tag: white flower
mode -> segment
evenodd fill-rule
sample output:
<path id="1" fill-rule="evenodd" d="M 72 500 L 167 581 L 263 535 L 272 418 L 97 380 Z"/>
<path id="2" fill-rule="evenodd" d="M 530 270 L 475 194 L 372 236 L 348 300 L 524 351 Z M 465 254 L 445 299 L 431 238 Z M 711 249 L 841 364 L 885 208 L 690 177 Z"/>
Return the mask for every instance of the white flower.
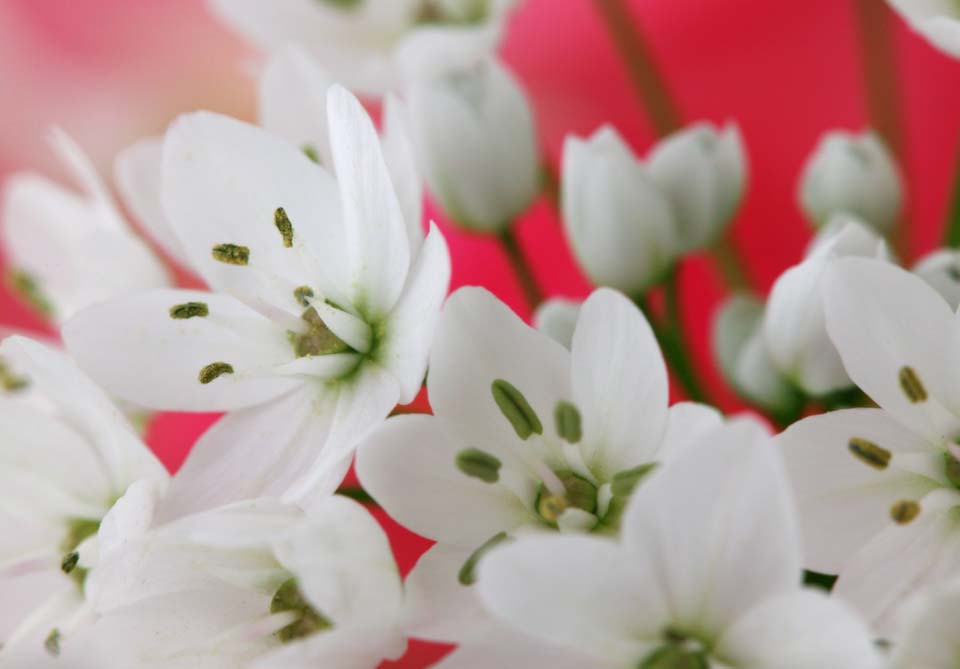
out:
<path id="1" fill-rule="evenodd" d="M 673 205 L 681 251 L 687 252 L 706 248 L 720 238 L 739 207 L 746 186 L 747 170 L 745 151 L 738 127 L 731 123 L 720 130 L 707 123 L 697 123 L 664 139 L 654 147 L 648 158 L 649 175 Z"/>
<path id="2" fill-rule="evenodd" d="M 55 130 L 52 135 L 53 145 L 81 188 L 80 194 L 30 172 L 14 175 L 7 184 L 3 208 L 2 241 L 13 268 L 13 286 L 42 314 L 59 324 L 88 305 L 120 295 L 170 285 L 170 278 L 164 266 L 149 248 L 128 226 L 87 157 L 62 131 Z"/>
<path id="3" fill-rule="evenodd" d="M 357 92 L 376 95 L 396 89 L 411 78 L 430 77 L 468 67 L 494 51 L 515 0 L 276 0 L 266 3 L 261 0 L 209 0 L 210 7 L 239 33 L 269 51 L 276 51 L 290 44 L 306 49 L 336 79 Z"/>
<path id="4" fill-rule="evenodd" d="M 654 182 L 647 167 L 638 161 L 617 131 L 611 126 L 604 126 L 586 140 L 569 135 L 564 142 L 562 174 L 562 200 L 563 218 L 568 238 L 580 264 L 594 283 L 615 288 L 629 294 L 639 294 L 663 278 L 676 260 L 679 230 L 674 211 L 668 198 Z"/>
<path id="5" fill-rule="evenodd" d="M 536 308 L 533 317 L 534 327 L 568 349 L 571 347 L 574 332 L 581 308 L 582 302 L 559 298 L 549 298 Z"/>
<path id="6" fill-rule="evenodd" d="M 769 296 L 763 324 L 763 335 L 766 347 L 776 367 L 790 382 L 810 395 L 821 395 L 850 387 L 852 383 L 827 332 L 823 310 L 824 292 L 822 277 L 828 266 L 838 257 L 855 256 L 887 258 L 886 244 L 872 230 L 851 217 L 837 216 L 820 232 L 802 262 L 784 272 L 776 281 Z"/>
<path id="7" fill-rule="evenodd" d="M 760 425 L 743 420 L 704 435 L 637 489 L 624 514 L 621 541 L 589 536 L 529 537 L 491 553 L 480 565 L 478 587 L 483 602 L 496 617 L 522 631 L 553 644 L 589 654 L 593 661 L 587 666 L 632 669 L 721 667 L 725 669 L 821 669 L 825 667 L 872 669 L 881 666 L 866 626 L 843 605 L 817 592 L 800 589 L 800 547 L 791 494 L 778 456 Z M 550 667 L 547 657 L 524 666 Z"/>
<path id="8" fill-rule="evenodd" d="M 960 582 L 955 580 L 946 586 L 929 589 L 910 600 L 904 608 L 897 641 L 894 645 L 890 663 L 891 669 L 954 669 L 960 656 L 960 636 L 957 632 L 960 613 Z"/>
<path id="9" fill-rule="evenodd" d="M 839 130 L 824 134 L 804 167 L 798 194 L 800 205 L 809 220 L 819 227 L 836 214 L 846 214 L 860 217 L 884 235 L 891 231 L 902 211 L 903 189 L 902 180 L 894 158 L 878 136 L 870 130 L 857 135 Z"/>
<path id="10" fill-rule="evenodd" d="M 418 80 L 406 90 L 411 134 L 423 173 L 431 193 L 453 221 L 471 230 L 494 232 L 506 227 L 534 201 L 540 190 L 538 151 L 533 118 L 529 103 L 520 85 L 503 65 L 491 59 L 438 78 Z"/>
<path id="11" fill-rule="evenodd" d="M 16 335 L 4 340 L 0 349 L 8 383 L 0 396 L 0 431 L 3 435 L 3 448 L 0 452 L 0 525 L 4 538 L 0 552 L 0 568 L 5 576 L 0 599 L 3 619 L 15 614 L 19 624 L 15 629 L 5 629 L 0 659 L 27 641 L 56 655 L 60 645 L 86 618 L 88 607 L 86 581 L 94 571 L 103 542 L 98 537 L 105 514 L 121 505 L 129 491 L 146 490 L 159 495 L 166 484 L 167 474 L 106 395 L 76 368 L 63 354 Z M 114 536 L 122 538 L 137 529 L 128 522 L 113 528 Z M 20 393 L 30 393 L 24 401 L 16 399 Z"/>
<path id="12" fill-rule="evenodd" d="M 923 36 L 932 44 L 944 52 L 955 57 L 960 57 L 960 7 L 952 0 L 887 0 L 891 7 L 898 11 L 912 28 Z"/>
<path id="13" fill-rule="evenodd" d="M 713 348 L 715 357 L 727 381 L 746 399 L 755 404 L 779 415 L 789 415 L 798 408 L 798 392 L 783 377 L 774 364 L 763 337 L 764 304 L 758 299 L 748 295 L 735 295 L 724 303 L 715 317 L 713 328 Z"/>
<path id="14" fill-rule="evenodd" d="M 71 352 L 113 393 L 146 406 L 171 410 L 231 412 L 198 441 L 172 487 L 167 516 L 258 496 L 300 495 L 336 488 L 347 468 L 356 439 L 383 419 L 398 402 L 410 402 L 420 390 L 433 329 L 449 279 L 449 258 L 443 238 L 434 227 L 418 251 L 389 178 L 373 125 L 355 98 L 337 85 L 328 94 L 328 120 L 336 178 L 308 158 L 300 148 L 252 126 L 206 112 L 182 117 L 168 131 L 164 145 L 163 208 L 193 268 L 216 292 L 156 291 L 102 304 L 80 313 L 63 328 Z"/>
<path id="15" fill-rule="evenodd" d="M 406 643 L 398 626 L 402 597 L 401 582 L 386 536 L 373 518 L 359 504 L 340 496 L 329 496 L 304 509 L 269 499 L 253 500 L 211 510 L 156 527 L 103 562 L 96 578 L 100 633 L 113 637 L 118 666 L 229 669 L 249 668 L 292 669 L 309 666 L 349 667 L 374 669 L 383 659 L 402 655 Z"/>
<path id="16" fill-rule="evenodd" d="M 916 276 L 892 265 L 868 259 L 843 259 L 830 268 L 826 281 L 825 308 L 828 330 L 852 379 L 881 408 L 844 410 L 804 419 L 779 437 L 797 494 L 807 551 L 805 566 L 819 572 L 840 575 L 833 592 L 854 604 L 873 620 L 882 634 L 891 632 L 891 617 L 907 595 L 916 588 L 955 576 L 960 565 L 960 533 L 955 516 L 960 504 L 960 451 L 954 442 L 960 434 L 960 389 L 956 367 L 960 354 L 960 334 L 954 313 L 937 293 Z"/>
<path id="17" fill-rule="evenodd" d="M 475 564 L 489 549 L 513 535 L 535 532 L 617 532 L 622 507 L 634 486 L 666 458 L 684 447 L 694 435 L 722 422 L 716 411 L 699 405 L 679 404 L 669 409 L 666 367 L 648 323 L 631 301 L 609 289 L 599 289 L 583 304 L 570 351 L 527 325 L 484 289 L 467 288 L 457 291 L 446 303 L 431 353 L 428 389 L 435 416 L 409 415 L 392 418 L 366 440 L 358 452 L 357 471 L 363 485 L 393 517 L 413 531 L 439 542 L 420 561 L 407 582 L 412 627 L 425 637 L 458 641 L 483 629 L 472 589 L 461 586 L 473 582 Z"/>
<path id="18" fill-rule="evenodd" d="M 912 271 L 923 279 L 943 297 L 954 311 L 960 304 L 960 252 L 954 249 L 944 248 L 932 252 L 922 258 L 913 266 Z"/>

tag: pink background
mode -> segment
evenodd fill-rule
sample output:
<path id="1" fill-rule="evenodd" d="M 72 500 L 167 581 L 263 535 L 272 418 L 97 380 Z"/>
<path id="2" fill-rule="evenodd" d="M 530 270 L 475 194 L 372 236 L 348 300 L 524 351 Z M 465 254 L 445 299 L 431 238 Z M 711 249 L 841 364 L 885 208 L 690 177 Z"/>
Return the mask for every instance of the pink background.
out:
<path id="1" fill-rule="evenodd" d="M 751 168 L 749 191 L 734 229 L 734 240 L 748 260 L 748 272 L 759 292 L 767 292 L 778 273 L 798 260 L 811 233 L 795 203 L 796 181 L 805 158 L 822 132 L 832 128 L 861 129 L 868 125 L 853 0 L 774 2 L 767 0 L 633 0 L 632 8 L 660 61 L 663 72 L 685 120 L 738 121 L 747 145 Z M 61 175 L 44 140 L 50 124 L 60 124 L 88 149 L 107 174 L 114 152 L 140 135 L 159 133 L 178 112 L 204 107 L 253 119 L 255 95 L 250 70 L 257 56 L 211 20 L 198 0 L 0 0 L 0 174 L 29 167 Z M 565 133 L 587 134 L 606 121 L 614 124 L 641 153 L 651 145 L 654 135 L 612 46 L 588 0 L 526 0 L 510 24 L 502 54 L 527 87 L 536 107 L 546 159 L 556 167 Z M 938 53 L 896 20 L 894 39 L 906 146 L 903 167 L 908 185 L 908 261 L 938 245 L 947 213 L 960 130 L 960 64 Z M 546 293 L 583 298 L 591 288 L 570 258 L 555 211 L 541 200 L 522 219 L 518 234 Z M 682 292 L 698 367 L 706 375 L 714 398 L 726 410 L 740 407 L 719 379 L 708 352 L 710 318 L 724 290 L 708 261 L 695 257 L 682 265 Z M 454 256 L 453 285 L 485 285 L 524 315 L 528 315 L 517 284 L 495 243 L 451 229 L 433 207 L 429 213 L 443 224 Z M 166 415 L 157 420 L 149 434 L 150 445 L 174 469 L 213 416 Z M 5 291 L 0 290 L 0 325 L 43 331 L 45 325 Z M 407 570 L 426 544 L 386 520 L 402 567 Z M 401 667 L 423 667 L 443 650 L 418 643 Z"/>

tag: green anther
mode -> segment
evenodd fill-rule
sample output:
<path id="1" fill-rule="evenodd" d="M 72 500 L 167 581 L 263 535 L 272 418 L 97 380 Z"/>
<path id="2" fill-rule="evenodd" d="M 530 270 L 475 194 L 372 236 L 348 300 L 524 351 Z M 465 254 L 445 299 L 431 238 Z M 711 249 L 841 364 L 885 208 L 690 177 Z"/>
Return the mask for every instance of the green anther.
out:
<path id="1" fill-rule="evenodd" d="M 344 342 L 329 329 L 313 307 L 309 307 L 300 317 L 309 325 L 307 332 L 303 333 L 288 332 L 290 340 L 298 357 L 304 357 L 340 353 L 352 350 L 349 345 Z"/>
<path id="2" fill-rule="evenodd" d="M 945 462 L 945 474 L 948 480 L 956 487 L 960 488 L 960 461 L 950 453 L 948 452 L 944 454 Z"/>
<path id="3" fill-rule="evenodd" d="M 507 541 L 511 540 L 509 536 L 506 532 L 500 532 L 489 539 L 473 552 L 462 566 L 458 574 L 458 580 L 460 584 L 466 586 L 473 585 L 476 581 L 476 576 L 475 572 L 477 564 L 484 555 L 497 546 Z"/>
<path id="4" fill-rule="evenodd" d="M 542 434 L 542 425 L 536 413 L 529 404 L 523 394 L 508 382 L 502 379 L 496 379 L 491 386 L 491 390 L 494 400 L 501 411 L 513 427 L 520 439 L 527 440 L 533 433 Z"/>
<path id="5" fill-rule="evenodd" d="M 680 645 L 667 644 L 654 651 L 642 660 L 637 669 L 709 669 L 709 660 L 703 651 L 688 650 Z"/>
<path id="6" fill-rule="evenodd" d="M 61 569 L 66 574 L 70 574 L 76 567 L 79 561 L 79 552 L 73 551 L 64 556 L 61 563 Z"/>
<path id="7" fill-rule="evenodd" d="M 909 523 L 917 517 L 921 511 L 921 507 L 918 502 L 911 500 L 900 500 L 891 507 L 890 514 L 892 519 L 898 524 L 904 525 Z"/>
<path id="8" fill-rule="evenodd" d="M 197 302 L 189 302 L 176 305 L 170 308 L 169 313 L 172 319 L 188 319 L 198 317 L 207 317 L 209 314 L 209 309 L 207 303 Z"/>
<path id="9" fill-rule="evenodd" d="M 293 295 L 299 304 L 304 307 L 309 307 L 310 303 L 309 300 L 315 296 L 314 290 L 307 286 L 300 286 L 293 291 Z"/>
<path id="10" fill-rule="evenodd" d="M 276 209 L 274 217 L 274 223 L 282 238 L 284 247 L 289 248 L 293 246 L 294 233 L 293 226 L 289 218 L 286 213 L 284 208 L 281 207 Z"/>
<path id="11" fill-rule="evenodd" d="M 25 378 L 14 374 L 5 364 L 1 359 L 0 361 L 0 389 L 9 392 L 21 390 L 29 385 L 29 381 Z"/>
<path id="12" fill-rule="evenodd" d="M 616 496 L 625 497 L 631 495 L 633 491 L 640 481 L 648 475 L 658 464 L 653 462 L 644 464 L 634 468 L 617 473 L 613 478 L 611 482 L 611 491 Z"/>
<path id="13" fill-rule="evenodd" d="M 52 303 L 49 300 L 42 292 L 37 281 L 33 276 L 26 272 L 21 270 L 13 270 L 9 275 L 9 282 L 13 290 L 36 311 L 40 314 L 46 317 L 52 316 L 54 311 Z"/>
<path id="14" fill-rule="evenodd" d="M 334 624 L 313 608 L 303 595 L 298 586 L 296 579 L 290 578 L 279 587 L 271 601 L 270 612 L 274 614 L 284 612 L 292 612 L 298 616 L 293 622 L 276 632 L 277 638 L 284 643 L 304 638 L 331 628 Z"/>
<path id="15" fill-rule="evenodd" d="M 319 153 L 315 146 L 309 144 L 305 144 L 300 148 L 306 156 L 313 162 L 317 164 L 321 164 L 321 158 Z"/>
<path id="16" fill-rule="evenodd" d="M 898 378 L 901 389 L 910 402 L 915 404 L 925 402 L 928 398 L 927 392 L 919 377 L 913 368 L 908 366 L 904 366 L 899 371 Z"/>
<path id="17" fill-rule="evenodd" d="M 201 384 L 208 384 L 225 374 L 234 374 L 233 366 L 224 362 L 216 362 L 208 365 L 201 369 L 199 373 L 198 378 Z"/>
<path id="18" fill-rule="evenodd" d="M 848 446 L 851 453 L 860 460 L 866 464 L 876 469 L 881 470 L 886 469 L 892 456 L 889 451 L 872 442 L 865 439 L 855 437 L 850 439 Z"/>
<path id="19" fill-rule="evenodd" d="M 554 412 L 556 430 L 559 436 L 566 441 L 572 444 L 578 443 L 582 437 L 582 431 L 581 416 L 576 406 L 571 403 L 564 401 L 557 402 Z"/>
<path id="20" fill-rule="evenodd" d="M 478 449 L 473 448 L 460 451 L 456 456 L 455 463 L 460 471 L 468 476 L 479 479 L 487 483 L 496 483 L 499 479 L 499 470 L 502 464 L 500 460 L 494 456 Z"/>
<path id="21" fill-rule="evenodd" d="M 61 650 L 60 645 L 61 635 L 58 629 L 52 629 L 44 641 L 44 647 L 48 654 L 54 657 L 59 657 Z"/>
<path id="22" fill-rule="evenodd" d="M 212 255 L 214 259 L 222 263 L 240 266 L 244 266 L 249 263 L 250 251 L 248 247 L 228 243 L 215 246 L 212 250 Z"/>

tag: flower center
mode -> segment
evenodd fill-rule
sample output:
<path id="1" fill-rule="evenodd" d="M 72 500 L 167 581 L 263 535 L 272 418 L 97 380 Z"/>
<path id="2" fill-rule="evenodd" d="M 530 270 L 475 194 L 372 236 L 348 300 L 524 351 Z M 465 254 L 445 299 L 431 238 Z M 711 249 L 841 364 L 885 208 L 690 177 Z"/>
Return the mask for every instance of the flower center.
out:
<path id="1" fill-rule="evenodd" d="M 288 612 L 293 613 L 296 617 L 293 621 L 276 632 L 276 636 L 282 643 L 286 643 L 307 637 L 331 628 L 333 623 L 312 607 L 301 592 L 295 578 L 290 578 L 281 585 L 275 593 L 271 602 L 270 611 L 273 614 Z"/>
<path id="2" fill-rule="evenodd" d="M 300 317 L 309 325 L 305 333 L 288 332 L 288 336 L 297 356 L 304 357 L 348 352 L 352 352 L 352 348 L 334 334 L 319 316 L 315 308 L 309 306 Z"/>
<path id="3" fill-rule="evenodd" d="M 709 669 L 710 665 L 708 645 L 696 638 L 673 628 L 668 628 L 664 633 L 664 639 L 665 643 L 643 658 L 638 665 L 638 669 Z"/>
<path id="4" fill-rule="evenodd" d="M 88 571 L 78 566 L 79 556 L 77 549 L 81 543 L 98 532 L 101 521 L 92 519 L 73 519 L 67 522 L 67 532 L 59 547 L 64 554 L 61 563 L 61 570 L 73 579 L 77 586 L 82 590 Z"/>
<path id="5" fill-rule="evenodd" d="M 597 488 L 593 483 L 571 471 L 563 471 L 554 472 L 562 484 L 565 492 L 561 494 L 551 491 L 542 483 L 535 503 L 535 507 L 540 518 L 549 525 L 555 527 L 558 519 L 563 512 L 569 508 L 580 509 L 592 514 L 597 510 Z"/>

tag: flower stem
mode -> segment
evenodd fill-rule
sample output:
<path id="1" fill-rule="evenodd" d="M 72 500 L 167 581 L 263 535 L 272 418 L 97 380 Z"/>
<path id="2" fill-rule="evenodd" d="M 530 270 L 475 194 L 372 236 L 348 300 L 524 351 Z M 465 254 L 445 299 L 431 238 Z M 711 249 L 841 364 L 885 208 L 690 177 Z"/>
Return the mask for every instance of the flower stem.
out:
<path id="1" fill-rule="evenodd" d="M 944 246 L 955 248 L 960 247 L 960 159 L 957 159 L 956 170 L 954 181 L 954 188 L 953 199 L 944 237 Z"/>
<path id="2" fill-rule="evenodd" d="M 337 494 L 348 497 L 363 504 L 375 506 L 379 506 L 375 499 L 361 487 L 345 486 L 337 489 Z"/>
<path id="3" fill-rule="evenodd" d="M 743 291 L 749 289 L 751 281 L 746 272 L 744 262 L 738 250 L 734 245 L 729 236 L 723 236 L 711 247 L 711 253 L 718 269 L 729 289 L 736 291 Z"/>
<path id="4" fill-rule="evenodd" d="M 535 309 L 543 300 L 543 295 L 532 273 L 531 268 L 523 254 L 512 226 L 508 226 L 498 235 L 501 243 L 520 284 L 525 298 L 530 308 Z"/>

